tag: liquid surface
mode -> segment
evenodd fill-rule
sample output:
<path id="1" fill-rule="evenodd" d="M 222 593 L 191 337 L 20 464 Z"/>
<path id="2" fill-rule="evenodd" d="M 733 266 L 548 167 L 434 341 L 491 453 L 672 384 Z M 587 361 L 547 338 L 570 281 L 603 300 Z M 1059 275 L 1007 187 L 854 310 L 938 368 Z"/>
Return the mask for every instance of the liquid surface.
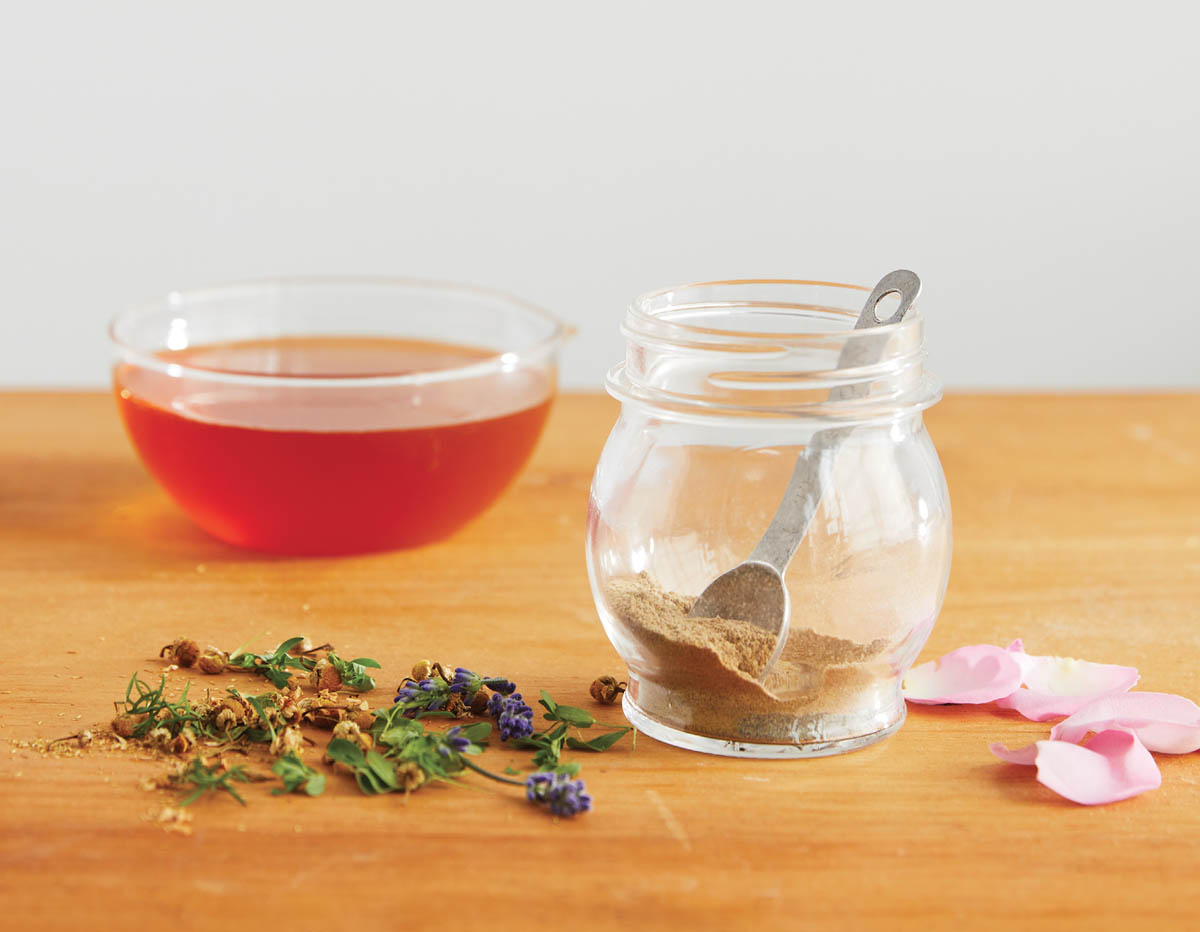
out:
<path id="1" fill-rule="evenodd" d="M 446 537 L 487 507 L 513 479 L 530 454 L 542 428 L 553 395 L 554 371 L 548 366 L 524 366 L 418 385 L 256 384 L 222 382 L 199 373 L 177 377 L 125 363 L 113 373 L 118 404 L 132 441 L 149 470 L 194 520 L 215 536 L 240 546 L 291 554 L 336 554 L 411 546 Z M 194 369 L 325 379 L 444 370 L 475 364 L 495 353 L 477 348 L 419 341 L 333 337 L 228 343 L 164 352 L 159 358 Z"/>
<path id="2" fill-rule="evenodd" d="M 392 376 L 449 369 L 472 365 L 496 355 L 492 350 L 450 343 L 397 339 L 329 336 L 325 337 L 285 337 L 204 345 L 160 352 L 158 358 L 187 367 L 241 374 L 318 378 Z"/>

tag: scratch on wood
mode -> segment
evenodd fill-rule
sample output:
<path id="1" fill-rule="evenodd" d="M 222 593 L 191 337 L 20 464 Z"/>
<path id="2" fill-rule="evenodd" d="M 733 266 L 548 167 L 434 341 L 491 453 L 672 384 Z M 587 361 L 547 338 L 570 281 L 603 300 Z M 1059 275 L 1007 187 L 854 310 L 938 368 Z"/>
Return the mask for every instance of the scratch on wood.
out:
<path id="1" fill-rule="evenodd" d="M 685 851 L 692 851 L 691 841 L 682 825 L 675 816 L 657 791 L 649 789 L 645 792 L 658 811 L 670 835 L 678 841 Z"/>

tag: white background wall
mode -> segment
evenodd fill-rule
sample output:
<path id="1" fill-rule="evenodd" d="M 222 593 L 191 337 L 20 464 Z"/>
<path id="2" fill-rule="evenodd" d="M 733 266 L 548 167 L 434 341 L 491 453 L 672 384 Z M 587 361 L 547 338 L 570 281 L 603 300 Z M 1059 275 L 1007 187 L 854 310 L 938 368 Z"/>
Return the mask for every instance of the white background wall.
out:
<path id="1" fill-rule="evenodd" d="M 693 279 L 770 275 L 870 282 L 886 269 L 907 265 L 923 275 L 932 367 L 954 388 L 1200 387 L 1200 73 L 1196 3 L 632 3 L 152 2 L 11 3 L 0 29 L 0 385 L 102 385 L 106 380 L 105 320 L 124 305 L 178 287 L 273 274 L 376 272 L 456 279 L 508 289 L 556 311 L 580 327 L 565 369 L 569 385 L 594 388 L 622 349 L 616 326 L 627 299 L 642 291 Z"/>

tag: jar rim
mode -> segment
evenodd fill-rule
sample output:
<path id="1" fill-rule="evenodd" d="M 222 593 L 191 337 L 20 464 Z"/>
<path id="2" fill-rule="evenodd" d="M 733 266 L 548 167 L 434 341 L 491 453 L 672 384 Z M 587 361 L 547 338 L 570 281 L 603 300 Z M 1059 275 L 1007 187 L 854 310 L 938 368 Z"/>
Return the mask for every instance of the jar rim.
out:
<path id="1" fill-rule="evenodd" d="M 635 401 L 678 416 L 779 417 L 862 422 L 910 415 L 934 404 L 941 396 L 941 383 L 924 369 L 923 317 L 915 306 L 900 322 L 855 328 L 868 287 L 859 285 L 808 279 L 751 278 L 699 282 L 654 290 L 631 301 L 620 331 L 627 339 L 626 360 L 613 368 L 606 379 L 609 392 L 619 399 Z"/>
<path id="2" fill-rule="evenodd" d="M 671 286 L 643 293 L 630 301 L 623 330 L 637 332 L 644 330 L 685 343 L 692 342 L 715 343 L 725 339 L 753 344 L 782 342 L 789 345 L 826 340 L 839 334 L 854 334 L 853 325 L 861 308 L 843 308 L 778 298 L 747 298 L 674 303 L 671 296 L 691 290 L 699 291 L 729 288 L 817 288 L 840 289 L 846 293 L 867 296 L 872 289 L 862 285 L 813 279 L 743 278 L 693 282 Z M 711 327 L 670 319 L 668 315 L 686 311 L 729 309 L 733 308 L 831 314 L 846 322 L 847 326 L 839 329 L 762 331 Z M 915 304 L 903 321 L 871 327 L 873 334 L 891 333 L 920 326 L 921 316 Z M 657 302 L 665 302 L 659 309 L 652 309 Z"/>

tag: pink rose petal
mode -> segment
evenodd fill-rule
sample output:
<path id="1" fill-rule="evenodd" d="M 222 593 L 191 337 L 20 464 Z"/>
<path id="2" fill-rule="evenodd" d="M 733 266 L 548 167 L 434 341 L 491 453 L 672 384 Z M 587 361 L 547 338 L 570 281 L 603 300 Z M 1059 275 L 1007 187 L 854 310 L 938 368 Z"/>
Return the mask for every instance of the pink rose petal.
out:
<path id="1" fill-rule="evenodd" d="M 942 704 L 947 703 L 978 704 L 990 702 L 1009 695 L 1018 688 L 1021 681 L 1021 667 L 1015 658 L 1007 651 L 992 645 L 973 645 L 954 650 L 939 659 L 912 668 L 904 678 L 902 692 L 907 701 L 924 704 Z"/>
<path id="2" fill-rule="evenodd" d="M 1128 692 L 1097 699 L 1055 726 L 1051 732 L 1051 739 L 1079 743 L 1089 731 L 1097 733 L 1112 729 L 1132 731 L 1149 751 L 1184 755 L 1200 749 L 1200 705 L 1182 696 L 1152 692 Z"/>
<path id="3" fill-rule="evenodd" d="M 1087 746 L 1056 740 L 1042 740 L 1029 747 L 1010 751 L 1001 745 L 993 744 L 990 749 L 1001 759 L 1020 764 L 1036 764 L 1038 781 L 1069 800 L 1086 805 L 1098 805 L 1126 799 L 1161 785 L 1161 774 L 1150 753 L 1132 732 L 1116 730 L 1101 731 Z"/>
<path id="4" fill-rule="evenodd" d="M 1045 721 L 1056 717 L 1069 716 L 1099 698 L 1128 691 L 1140 677 L 1135 668 L 1086 661 L 1062 657 L 1029 655 L 1025 653 L 1021 640 L 1012 643 L 1007 650 L 1020 667 L 1023 687 L 997 701 L 1000 708 L 1013 709 L 1032 721 Z"/>
<path id="5" fill-rule="evenodd" d="M 989 745 L 990 749 L 995 756 L 1010 763 L 1022 765 L 1035 765 L 1038 751 L 1038 742 L 1019 749 L 1009 749 L 1003 744 L 997 742 Z"/>

